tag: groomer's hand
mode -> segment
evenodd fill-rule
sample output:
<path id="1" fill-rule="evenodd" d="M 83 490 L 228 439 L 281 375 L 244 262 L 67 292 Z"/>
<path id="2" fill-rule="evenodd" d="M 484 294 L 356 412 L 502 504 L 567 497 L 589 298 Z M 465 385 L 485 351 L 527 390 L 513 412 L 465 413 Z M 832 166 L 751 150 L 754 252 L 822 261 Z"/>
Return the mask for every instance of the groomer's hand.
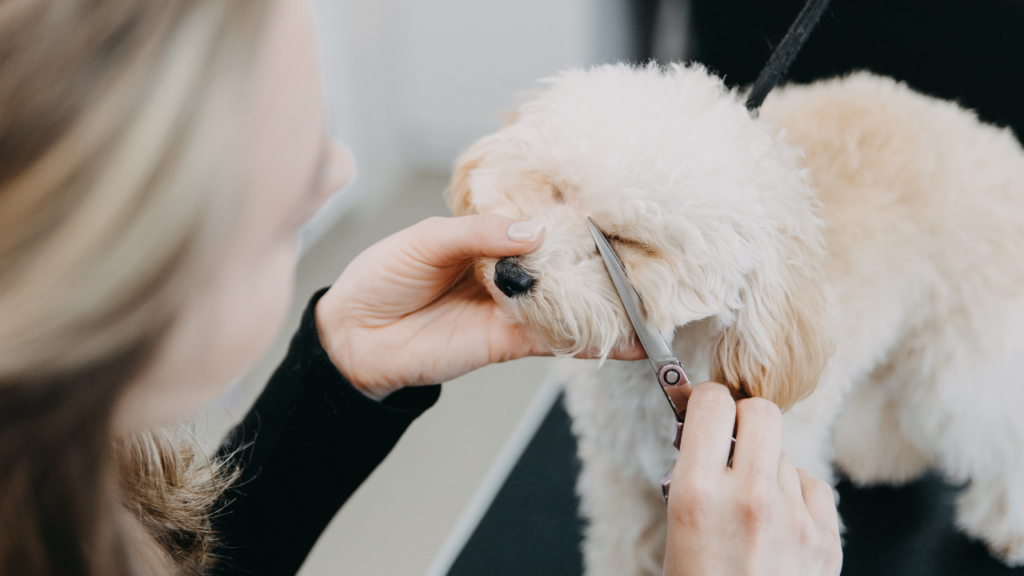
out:
<path id="1" fill-rule="evenodd" d="M 478 215 L 455 218 L 430 218 L 381 241 L 364 251 L 351 263 L 317 305 L 316 318 L 321 341 L 333 362 L 352 384 L 371 397 L 380 399 L 403 386 L 443 382 L 488 364 L 534 355 L 550 355 L 548 348 L 527 329 L 502 315 L 493 299 L 474 277 L 470 266 L 474 258 L 515 256 L 534 251 L 543 240 L 544 228 L 538 223 L 516 220 L 497 215 Z"/>
<path id="2" fill-rule="evenodd" d="M 748 399 L 734 402 L 727 389 L 720 384 L 708 382 L 697 385 L 688 403 L 678 462 L 673 472 L 668 509 L 668 529 L 665 576 L 713 575 L 720 576 L 834 576 L 840 573 L 842 558 L 837 513 L 831 488 L 802 469 L 796 469 L 781 447 L 782 425 L 780 409 L 765 399 Z M 727 468 L 730 440 L 735 420 L 737 428 L 733 468 Z"/>

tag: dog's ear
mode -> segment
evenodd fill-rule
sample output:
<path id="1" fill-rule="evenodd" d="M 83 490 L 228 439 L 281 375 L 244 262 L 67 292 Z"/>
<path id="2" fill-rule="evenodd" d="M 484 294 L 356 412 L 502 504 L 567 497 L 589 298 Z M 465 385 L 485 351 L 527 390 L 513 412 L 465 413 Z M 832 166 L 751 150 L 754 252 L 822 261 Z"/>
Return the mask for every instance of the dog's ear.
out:
<path id="1" fill-rule="evenodd" d="M 487 145 L 482 141 L 476 143 L 457 158 L 450 186 L 446 192 L 447 202 L 454 215 L 461 216 L 477 213 L 470 200 L 471 191 L 469 183 L 471 172 L 478 166 L 484 155 Z"/>
<path id="2" fill-rule="evenodd" d="M 814 267 L 807 268 L 809 247 L 801 244 L 796 251 L 804 253 L 805 258 L 786 258 L 781 274 L 756 271 L 751 274 L 747 290 L 741 295 L 745 306 L 738 311 L 736 321 L 719 335 L 712 352 L 711 375 L 713 380 L 726 384 L 741 396 L 766 398 L 784 410 L 813 392 L 825 369 L 833 350 L 833 345 L 826 325 L 826 309 L 819 275 Z M 800 240 L 789 239 L 798 245 Z"/>
<path id="3" fill-rule="evenodd" d="M 469 183 L 471 172 L 478 167 L 482 160 L 495 145 L 501 130 L 496 133 L 485 137 L 475 143 L 457 158 L 450 186 L 446 191 L 446 197 L 450 208 L 456 216 L 475 214 L 477 210 L 470 200 L 471 190 Z M 503 129 L 517 122 L 519 117 L 518 111 L 513 110 L 503 114 L 505 120 L 502 126 Z"/>

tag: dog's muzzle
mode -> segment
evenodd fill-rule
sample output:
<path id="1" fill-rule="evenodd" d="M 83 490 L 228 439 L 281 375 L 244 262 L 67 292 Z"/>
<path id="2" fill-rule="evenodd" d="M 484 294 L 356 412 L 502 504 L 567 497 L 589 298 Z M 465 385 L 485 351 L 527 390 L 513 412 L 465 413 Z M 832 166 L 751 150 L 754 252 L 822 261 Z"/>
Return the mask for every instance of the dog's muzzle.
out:
<path id="1" fill-rule="evenodd" d="M 533 285 L 534 280 L 526 270 L 519 265 L 519 260 L 516 256 L 499 259 L 495 266 L 494 283 L 507 297 L 513 297 L 528 293 Z"/>

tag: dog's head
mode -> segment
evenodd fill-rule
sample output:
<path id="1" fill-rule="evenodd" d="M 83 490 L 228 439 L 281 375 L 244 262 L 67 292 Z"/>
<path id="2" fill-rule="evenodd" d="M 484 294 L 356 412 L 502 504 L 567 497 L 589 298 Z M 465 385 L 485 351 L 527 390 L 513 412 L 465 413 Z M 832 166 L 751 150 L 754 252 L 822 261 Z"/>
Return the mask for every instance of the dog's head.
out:
<path id="1" fill-rule="evenodd" d="M 542 222 L 547 227 L 544 242 L 534 253 L 513 259 L 482 259 L 475 267 L 479 278 L 506 311 L 538 332 L 555 351 L 569 353 L 598 349 L 605 352 L 629 342 L 635 336 L 584 219 L 590 215 L 611 241 L 643 301 L 651 324 L 668 336 L 677 327 L 711 316 L 718 331 L 709 363 L 712 377 L 733 387 L 740 394 L 765 397 L 786 407 L 813 390 L 831 350 L 823 323 L 824 305 L 818 270 L 823 251 L 814 194 L 799 163 L 800 153 L 768 124 L 750 117 L 740 96 L 702 68 L 611 65 L 584 71 L 570 71 L 548 81 L 549 88 L 516 109 L 503 129 L 478 141 L 458 159 L 448 199 L 455 214 L 494 213 Z"/>

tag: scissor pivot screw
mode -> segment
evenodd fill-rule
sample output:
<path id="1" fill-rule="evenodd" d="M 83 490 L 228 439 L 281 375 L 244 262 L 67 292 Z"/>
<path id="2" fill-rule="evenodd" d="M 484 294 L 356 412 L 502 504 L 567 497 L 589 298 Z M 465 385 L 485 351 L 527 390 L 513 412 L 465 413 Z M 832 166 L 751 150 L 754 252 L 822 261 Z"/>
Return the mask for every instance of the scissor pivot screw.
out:
<path id="1" fill-rule="evenodd" d="M 670 370 L 665 373 L 664 377 L 667 383 L 673 385 L 678 383 L 680 379 L 680 376 L 678 372 L 674 370 Z"/>

